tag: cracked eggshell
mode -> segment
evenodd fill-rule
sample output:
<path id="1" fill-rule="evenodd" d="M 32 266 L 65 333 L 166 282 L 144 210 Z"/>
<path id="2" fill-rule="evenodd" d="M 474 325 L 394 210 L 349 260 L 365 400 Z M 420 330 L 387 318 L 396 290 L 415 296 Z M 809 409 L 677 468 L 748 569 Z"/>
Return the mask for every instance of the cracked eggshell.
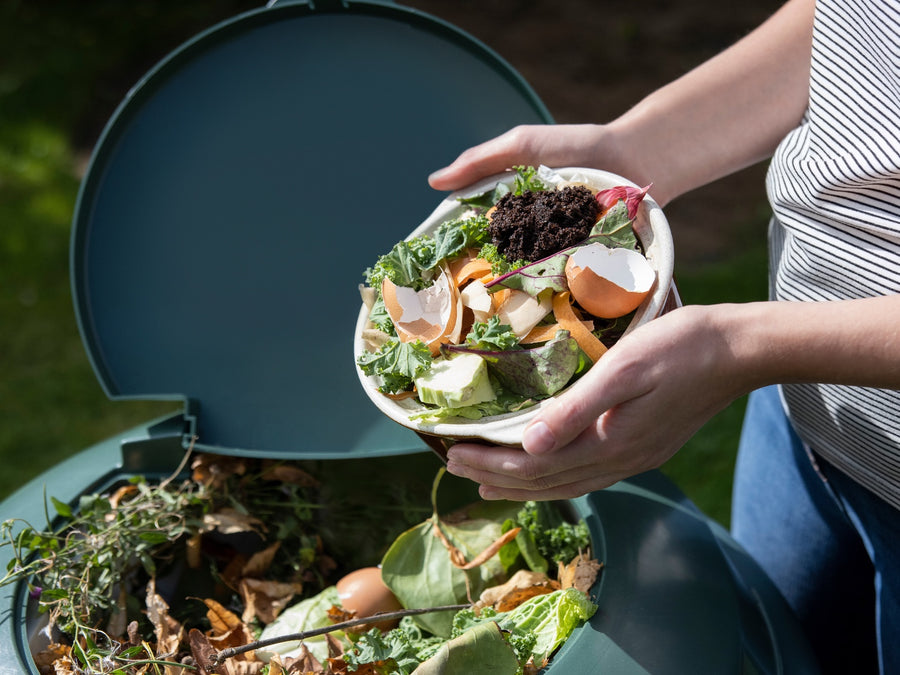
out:
<path id="1" fill-rule="evenodd" d="M 458 340 L 462 323 L 461 303 L 459 294 L 446 269 L 442 269 L 441 273 L 432 286 L 418 291 L 412 288 L 396 285 L 387 277 L 383 279 L 381 290 L 386 310 L 394 325 L 401 341 L 406 342 L 420 340 L 427 345 L 433 354 L 437 354 L 442 343 Z"/>
<path id="2" fill-rule="evenodd" d="M 611 319 L 623 316 L 635 310 L 649 294 L 656 280 L 656 273 L 646 258 L 640 252 L 623 248 L 610 248 L 600 243 L 593 243 L 578 249 L 570 255 L 565 268 L 566 277 L 572 296 L 586 311 L 597 317 Z"/>
<path id="3" fill-rule="evenodd" d="M 492 299 L 485 286 L 480 280 L 474 280 L 469 283 L 461 290 L 460 295 L 462 305 L 472 310 L 476 322 L 484 322 L 488 320 L 492 312 Z"/>
<path id="4" fill-rule="evenodd" d="M 476 421 L 459 418 L 453 418 L 437 421 L 420 419 L 416 416 L 423 411 L 423 406 L 413 398 L 394 400 L 379 392 L 380 383 L 377 377 L 364 374 L 361 369 L 355 368 L 368 397 L 383 413 L 396 422 L 424 436 L 462 440 L 468 439 L 520 448 L 523 429 L 551 402 L 552 398 L 524 410 L 484 418 Z M 674 263 L 674 250 L 670 231 L 664 212 L 648 194 L 640 205 L 634 228 L 648 261 L 656 273 L 657 282 L 635 312 L 626 333 L 657 317 L 663 310 L 669 297 Z M 409 239 L 425 234 L 433 234 L 440 224 L 450 219 L 461 217 L 469 208 L 458 200 L 464 197 L 471 197 L 492 189 L 501 182 L 513 187 L 514 172 L 505 172 L 485 179 L 469 187 L 447 196 L 423 222 L 408 235 Z M 602 170 L 568 167 L 554 169 L 561 179 L 590 185 L 592 189 L 600 190 L 622 185 L 638 186 L 625 178 Z M 358 316 L 354 348 L 356 358 L 366 349 L 362 335 L 368 319 L 368 309 L 363 305 Z M 566 394 L 564 390 L 555 396 Z"/>

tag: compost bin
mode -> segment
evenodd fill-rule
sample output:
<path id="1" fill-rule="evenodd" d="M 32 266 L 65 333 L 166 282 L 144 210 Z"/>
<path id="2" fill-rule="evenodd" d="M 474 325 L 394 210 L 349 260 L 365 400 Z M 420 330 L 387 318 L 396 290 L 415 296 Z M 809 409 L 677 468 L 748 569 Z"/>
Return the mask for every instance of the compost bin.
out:
<path id="1" fill-rule="evenodd" d="M 81 495 L 105 489 L 139 474 L 157 480 L 173 471 L 192 442 L 194 453 L 367 463 L 373 495 L 387 483 L 377 464 L 403 454 L 440 465 L 417 435 L 388 420 L 366 399 L 356 376 L 351 344 L 359 302 L 357 286 L 373 256 L 407 234 L 437 203 L 424 178 L 463 149 L 521 123 L 552 123 L 550 115 L 528 84 L 488 47 L 438 19 L 387 1 L 277 2 L 211 27 L 170 54 L 135 85 L 103 131 L 82 184 L 73 221 L 71 273 L 75 310 L 84 344 L 101 385 L 110 397 L 173 400 L 183 411 L 130 430 L 82 451 L 24 486 L 0 505 L 0 517 L 42 523 L 47 495 L 76 506 Z M 548 673 L 815 673 L 812 657 L 788 609 L 770 582 L 728 534 L 698 511 L 673 485 L 654 471 L 570 502 L 571 512 L 588 523 L 594 555 L 605 565 L 592 593 L 599 610 L 561 647 Z M 37 673 L 28 644 L 33 623 L 25 584 L 0 588 L 0 673 Z M 0 548 L 5 568 L 11 552 Z"/>

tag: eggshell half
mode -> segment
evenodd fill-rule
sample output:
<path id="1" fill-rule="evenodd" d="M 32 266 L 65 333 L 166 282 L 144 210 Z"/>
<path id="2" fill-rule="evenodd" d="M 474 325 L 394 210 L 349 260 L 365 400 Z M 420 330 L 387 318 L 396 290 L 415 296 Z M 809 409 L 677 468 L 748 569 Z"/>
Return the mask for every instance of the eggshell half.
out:
<path id="1" fill-rule="evenodd" d="M 392 612 L 404 609 L 399 601 L 382 580 L 381 569 L 377 567 L 365 567 L 349 573 L 337 582 L 336 589 L 343 608 L 349 611 L 355 612 L 358 617 L 362 618 L 380 613 Z M 398 624 L 399 620 L 372 622 L 383 631 L 389 630 Z"/>
<path id="2" fill-rule="evenodd" d="M 443 270 L 432 286 L 418 291 L 412 288 L 395 285 L 387 276 L 383 280 L 381 289 L 385 307 L 397 331 L 398 336 L 403 343 L 420 340 L 426 344 L 433 354 L 437 354 L 442 343 L 449 341 L 457 341 L 461 330 L 462 320 L 462 311 L 459 293 L 446 270 Z"/>
<path id="3" fill-rule="evenodd" d="M 567 280 L 572 297 L 589 313 L 600 318 L 615 318 L 626 315 L 636 309 L 650 293 L 656 279 L 655 272 L 645 257 L 637 251 L 623 248 L 609 248 L 599 242 L 578 248 L 568 259 L 565 270 Z"/>

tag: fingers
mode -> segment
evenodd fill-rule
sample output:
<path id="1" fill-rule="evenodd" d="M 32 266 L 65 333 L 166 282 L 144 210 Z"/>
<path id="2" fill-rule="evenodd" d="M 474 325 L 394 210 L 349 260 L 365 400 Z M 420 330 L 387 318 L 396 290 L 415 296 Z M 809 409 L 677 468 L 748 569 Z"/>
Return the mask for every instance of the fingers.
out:
<path id="1" fill-rule="evenodd" d="M 581 124 L 577 125 L 520 125 L 499 136 L 467 150 L 448 166 L 433 173 L 429 178 L 429 184 L 437 190 L 453 190 L 465 187 L 484 177 L 492 175 L 518 165 L 579 166 L 597 166 L 601 160 L 608 165 L 608 152 L 604 151 L 606 138 L 604 127 L 599 125 Z M 605 168 L 616 169 L 612 164 Z"/>
<path id="2" fill-rule="evenodd" d="M 501 172 L 515 165 L 532 163 L 529 154 L 529 146 L 525 139 L 531 133 L 528 127 L 516 127 L 500 136 L 466 150 L 448 166 L 431 174 L 428 179 L 431 187 L 438 190 L 456 190 L 472 184 L 481 178 Z"/>
<path id="3" fill-rule="evenodd" d="M 628 476 L 627 472 L 617 471 L 607 473 L 600 470 L 595 463 L 598 454 L 596 448 L 585 447 L 579 452 L 567 447 L 567 452 L 544 457 L 535 457 L 517 449 L 469 444 L 459 444 L 452 447 L 448 454 L 448 472 L 480 484 L 479 494 L 485 499 L 505 499 L 517 501 L 560 499 L 572 498 L 607 487 Z"/>

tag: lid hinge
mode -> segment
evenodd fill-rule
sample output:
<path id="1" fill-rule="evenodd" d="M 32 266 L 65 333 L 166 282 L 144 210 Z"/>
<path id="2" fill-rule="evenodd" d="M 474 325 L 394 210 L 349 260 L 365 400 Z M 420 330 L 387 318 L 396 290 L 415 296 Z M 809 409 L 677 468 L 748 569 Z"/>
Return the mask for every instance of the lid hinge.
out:
<path id="1" fill-rule="evenodd" d="M 177 413 L 150 424 L 144 428 L 144 434 L 122 439 L 120 443 L 123 470 L 135 474 L 155 474 L 159 475 L 171 473 L 174 467 L 179 466 L 192 444 L 196 428 L 196 406 L 189 401 L 186 405 L 184 413 Z"/>

